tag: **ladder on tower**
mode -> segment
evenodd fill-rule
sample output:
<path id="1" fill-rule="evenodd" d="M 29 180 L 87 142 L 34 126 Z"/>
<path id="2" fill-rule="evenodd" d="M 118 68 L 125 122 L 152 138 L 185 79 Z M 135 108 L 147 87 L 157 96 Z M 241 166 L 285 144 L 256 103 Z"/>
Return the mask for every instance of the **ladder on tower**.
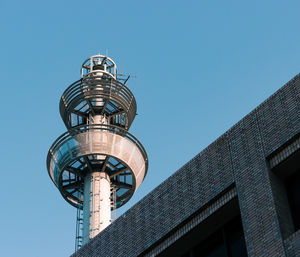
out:
<path id="1" fill-rule="evenodd" d="M 82 246 L 83 242 L 83 209 L 82 211 L 79 207 L 77 210 L 76 226 L 76 230 L 75 247 L 75 251 L 79 250 Z"/>
<path id="2" fill-rule="evenodd" d="M 79 207 L 77 210 L 76 227 L 76 232 L 75 247 L 75 251 L 79 250 L 82 247 L 83 243 L 83 209 L 82 211 Z M 111 222 L 115 221 L 116 219 L 116 208 L 117 210 L 116 201 L 116 190 L 115 186 L 112 186 L 111 189 L 111 198 L 110 196 L 111 204 L 111 211 L 112 209 L 111 216 Z"/>
<path id="3" fill-rule="evenodd" d="M 110 196 L 111 204 L 111 222 L 115 221 L 116 219 L 116 211 L 117 207 L 116 202 L 116 188 L 113 184 L 111 187 L 111 198 Z"/>

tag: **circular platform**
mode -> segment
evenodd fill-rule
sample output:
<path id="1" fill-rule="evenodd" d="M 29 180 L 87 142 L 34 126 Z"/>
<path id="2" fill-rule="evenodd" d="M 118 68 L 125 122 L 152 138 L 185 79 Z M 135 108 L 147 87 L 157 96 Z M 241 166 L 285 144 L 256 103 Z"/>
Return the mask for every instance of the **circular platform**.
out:
<path id="1" fill-rule="evenodd" d="M 122 127 L 127 130 L 128 130 L 132 123 L 135 117 L 137 108 L 135 98 L 131 91 L 122 83 L 112 78 L 104 78 L 101 76 L 87 76 L 77 81 L 68 87 L 63 94 L 60 101 L 60 114 L 67 128 L 69 129 L 73 127 L 89 123 L 88 120 L 91 116 L 98 115 L 103 115 L 109 122 L 107 123 Z"/>
<path id="2" fill-rule="evenodd" d="M 118 208 L 127 202 L 142 182 L 146 174 L 148 166 L 148 160 L 146 151 L 140 142 L 132 135 L 124 129 L 110 125 L 83 125 L 72 129 L 60 136 L 53 144 L 48 152 L 47 161 L 47 166 L 49 174 L 52 180 L 59 189 L 64 198 L 75 207 L 82 208 L 83 200 L 83 195 L 84 179 L 87 174 L 94 171 L 102 171 L 107 173 L 110 178 L 111 183 L 116 190 L 116 203 Z"/>

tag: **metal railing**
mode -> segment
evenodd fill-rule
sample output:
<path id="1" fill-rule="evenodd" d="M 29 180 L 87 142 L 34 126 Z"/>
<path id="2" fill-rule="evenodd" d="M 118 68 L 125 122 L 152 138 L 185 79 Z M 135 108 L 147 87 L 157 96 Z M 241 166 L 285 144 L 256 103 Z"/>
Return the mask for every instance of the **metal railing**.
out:
<path id="1" fill-rule="evenodd" d="M 106 80 L 101 77 L 94 76 L 92 77 L 85 77 L 82 79 L 77 81 L 68 87 L 63 94 L 61 98 L 60 105 L 60 110 L 61 116 L 66 124 L 68 123 L 69 113 L 72 112 L 72 108 L 76 107 L 76 103 L 80 103 L 83 99 L 101 98 L 108 99 L 117 103 L 123 109 L 126 114 L 128 118 L 128 126 L 129 128 L 136 114 L 136 109 L 137 109 L 135 97 L 128 87 L 117 80 L 113 79 Z"/>
<path id="2" fill-rule="evenodd" d="M 57 154 L 64 146 L 71 154 L 74 149 L 70 149 L 71 141 L 75 142 L 74 136 L 83 133 L 100 130 L 101 131 L 107 131 L 107 132 L 119 135 L 127 139 L 137 147 L 141 153 L 145 161 L 146 171 L 148 167 L 148 157 L 146 152 L 143 146 L 139 141 L 139 140 L 126 130 L 116 126 L 111 125 L 99 124 L 92 125 L 83 125 L 75 127 L 71 129 L 63 134 L 58 138 L 56 140 L 52 145 L 48 153 L 47 160 L 47 166 L 50 177 L 53 179 L 50 173 L 50 163 L 52 158 L 57 165 L 62 163 L 62 168 L 65 161 L 61 162 L 57 156 Z M 65 157 L 65 153 L 60 152 L 60 156 Z M 58 181 L 54 181 L 56 185 Z M 56 176 L 54 173 L 53 175 L 55 178 Z M 68 159 L 66 157 L 66 162 Z"/>

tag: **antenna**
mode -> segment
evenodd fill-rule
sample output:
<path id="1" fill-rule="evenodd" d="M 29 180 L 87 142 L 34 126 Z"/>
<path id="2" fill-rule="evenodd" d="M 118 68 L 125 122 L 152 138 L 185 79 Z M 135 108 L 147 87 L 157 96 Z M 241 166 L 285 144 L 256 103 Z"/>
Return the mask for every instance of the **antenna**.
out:
<path id="1" fill-rule="evenodd" d="M 90 57 L 83 62 L 81 69 L 81 79 L 69 86 L 62 95 L 60 102 L 60 114 L 68 130 L 55 141 L 48 152 L 47 161 L 47 167 L 50 177 L 66 201 L 78 209 L 77 214 L 76 239 L 76 250 L 107 227 L 113 220 L 112 214 L 115 209 L 125 204 L 132 196 L 142 182 L 147 172 L 148 166 L 148 157 L 143 145 L 128 131 L 135 117 L 137 109 L 135 97 L 126 85 L 117 79 L 117 66 L 111 58 L 99 54 Z"/>

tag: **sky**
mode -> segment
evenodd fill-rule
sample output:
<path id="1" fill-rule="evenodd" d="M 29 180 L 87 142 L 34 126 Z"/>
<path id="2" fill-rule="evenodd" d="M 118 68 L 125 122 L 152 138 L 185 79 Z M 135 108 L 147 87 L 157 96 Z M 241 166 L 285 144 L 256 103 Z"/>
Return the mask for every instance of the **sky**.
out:
<path id="1" fill-rule="evenodd" d="M 0 218 L 0 256 L 29 257 L 70 256 L 74 251 L 76 209 L 65 201 L 50 179 L 46 167 L 46 156 L 54 140 L 66 131 L 58 109 L 59 100 L 65 89 L 80 77 L 80 68 L 83 61 L 91 55 L 106 52 L 117 64 L 119 73 L 131 74 L 134 78 L 128 81 L 127 85 L 135 95 L 139 112 L 130 130 L 143 144 L 149 156 L 149 171 L 143 183 L 129 202 L 117 211 L 119 216 L 141 199 L 273 93 L 300 72 L 299 1 L 258 0 L 246 1 L 240 0 L 156 1 L 100 1 L 57 1 L 29 1 L 0 0 L 0 73 L 1 120 L 0 135 L 1 181 L 0 192 L 2 199 Z"/>

